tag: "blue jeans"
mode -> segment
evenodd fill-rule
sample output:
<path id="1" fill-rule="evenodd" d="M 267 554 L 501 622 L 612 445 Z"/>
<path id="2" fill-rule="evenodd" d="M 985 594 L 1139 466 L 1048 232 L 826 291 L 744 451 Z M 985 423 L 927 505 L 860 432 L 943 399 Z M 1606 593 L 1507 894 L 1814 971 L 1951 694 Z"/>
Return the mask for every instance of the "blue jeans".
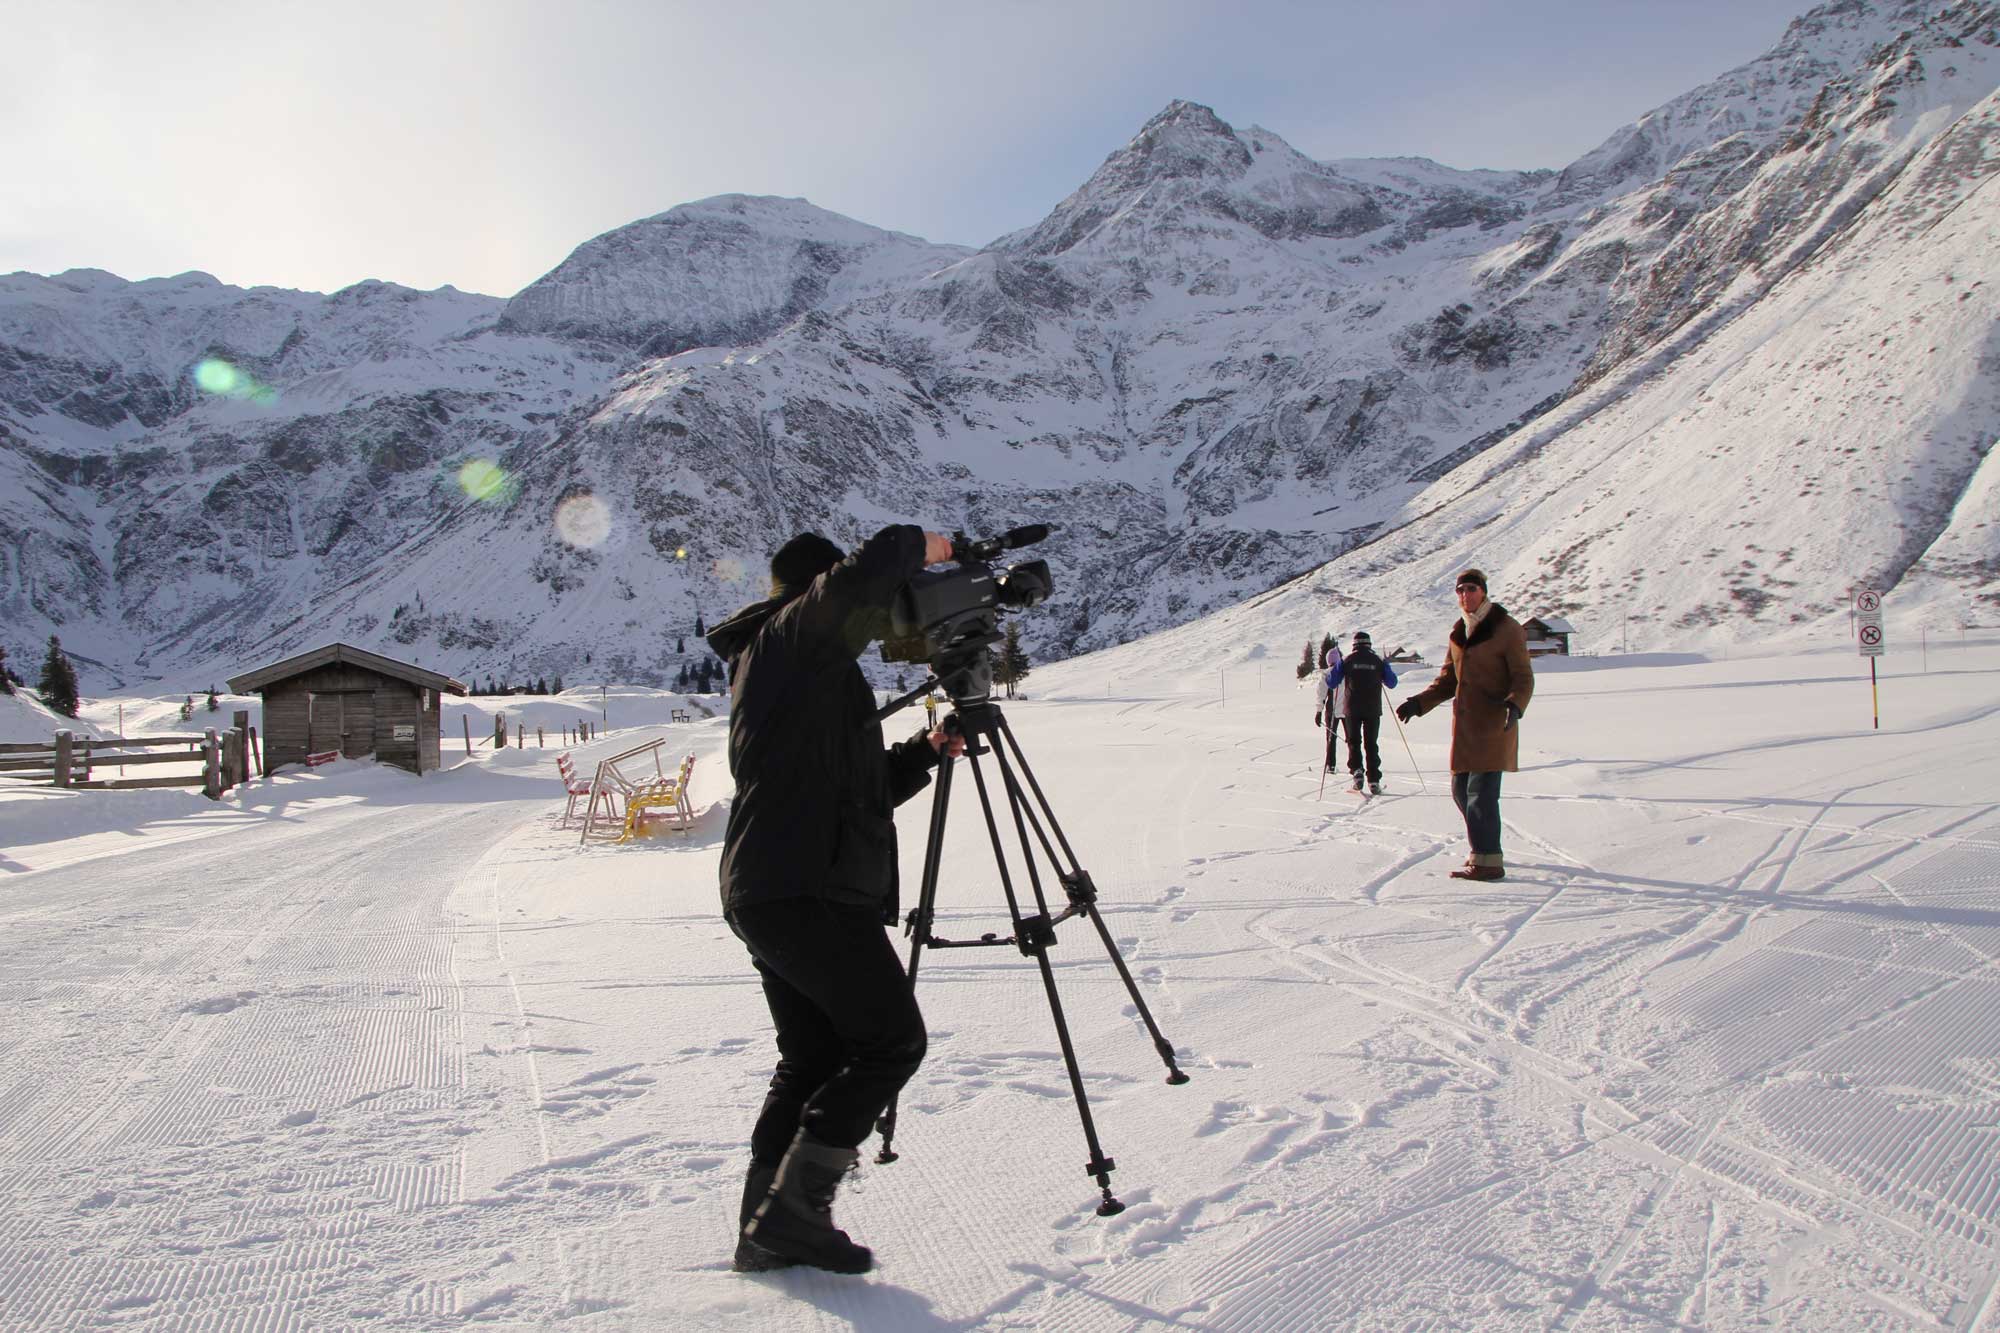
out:
<path id="1" fill-rule="evenodd" d="M 1453 798 L 1464 819 L 1472 854 L 1469 862 L 1476 866 L 1502 866 L 1501 837 L 1502 827 L 1499 809 L 1502 775 L 1499 771 L 1471 773 L 1454 773 L 1452 783 Z"/>

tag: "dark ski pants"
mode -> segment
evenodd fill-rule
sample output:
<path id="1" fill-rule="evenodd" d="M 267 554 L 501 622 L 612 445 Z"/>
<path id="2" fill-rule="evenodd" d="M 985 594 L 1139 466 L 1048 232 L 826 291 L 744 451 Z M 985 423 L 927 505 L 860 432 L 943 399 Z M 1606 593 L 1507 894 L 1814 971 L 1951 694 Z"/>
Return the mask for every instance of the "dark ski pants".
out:
<path id="1" fill-rule="evenodd" d="M 1502 866 L 1500 801 L 1502 773 L 1498 771 L 1468 773 L 1454 773 L 1452 781 L 1453 799 L 1463 816 L 1471 851 L 1470 864 L 1477 866 Z"/>
<path id="2" fill-rule="evenodd" d="M 1347 749 L 1347 769 L 1350 774 L 1359 776 L 1364 772 L 1363 755 L 1365 746 L 1365 774 L 1370 783 L 1379 785 L 1382 773 L 1378 744 L 1381 716 L 1369 717 L 1346 717 L 1342 719 Z"/>
<path id="3" fill-rule="evenodd" d="M 871 1131 L 877 1118 L 921 1063 L 928 1043 L 925 1026 L 911 987 L 876 911 L 805 897 L 741 905 L 726 915 L 727 922 L 751 953 L 774 1024 L 779 1059 L 750 1140 L 754 1162 L 776 1165 L 802 1125 L 816 1140 L 835 1147 L 856 1148 Z"/>

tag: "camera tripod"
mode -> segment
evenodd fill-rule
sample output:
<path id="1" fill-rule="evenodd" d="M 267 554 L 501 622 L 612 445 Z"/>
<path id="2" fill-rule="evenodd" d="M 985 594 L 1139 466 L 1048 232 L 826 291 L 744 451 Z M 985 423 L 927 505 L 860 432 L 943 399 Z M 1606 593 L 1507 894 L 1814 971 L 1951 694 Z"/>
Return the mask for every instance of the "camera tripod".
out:
<path id="1" fill-rule="evenodd" d="M 1108 1179 L 1116 1163 L 1102 1152 L 1047 950 L 1056 942 L 1056 925 L 1079 916 L 1093 924 L 1167 1070 L 1169 1084 L 1185 1084 L 1189 1077 L 1178 1068 L 1171 1043 L 1163 1036 L 1096 907 L 1097 892 L 1089 872 L 1080 866 L 999 707 L 988 698 L 962 699 L 953 694 L 954 711 L 945 720 L 946 729 L 962 734 L 1013 927 L 1012 935 L 985 934 L 976 939 L 953 940 L 933 935 L 936 893 L 954 769 L 949 759 L 940 767 L 930 822 L 918 901 L 905 920 L 911 943 L 907 975 L 914 991 L 924 949 L 1014 946 L 1038 964 L 1090 1156 L 1085 1172 L 1095 1179 L 1104 1196 L 1096 1214 L 1111 1217 L 1126 1207 L 1113 1196 Z M 1035 911 L 1025 914 L 1016 889 L 980 756 L 991 753 L 1019 840 Z M 1031 830 L 1067 899 L 1067 907 L 1052 916 L 1030 838 Z M 885 1164 L 898 1158 L 892 1147 L 898 1108 L 893 1099 L 877 1123 L 882 1142 L 876 1160 Z M 905 702 L 938 683 L 935 677 L 905 698 Z M 955 686 L 964 676 L 939 672 Z"/>

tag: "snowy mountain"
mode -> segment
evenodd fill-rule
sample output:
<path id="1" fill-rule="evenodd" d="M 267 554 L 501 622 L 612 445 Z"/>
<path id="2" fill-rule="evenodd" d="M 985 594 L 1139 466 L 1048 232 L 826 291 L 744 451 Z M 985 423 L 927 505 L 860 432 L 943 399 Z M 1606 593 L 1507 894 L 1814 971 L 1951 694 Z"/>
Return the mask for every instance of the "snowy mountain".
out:
<path id="1" fill-rule="evenodd" d="M 1460 171 L 1412 159 L 1312 161 L 1263 128 L 1235 129 L 1203 106 L 1173 102 L 1039 223 L 973 252 L 880 230 L 796 201 L 728 196 L 679 207 L 592 240 L 510 301 L 368 283 L 331 295 L 227 288 L 200 274 L 133 284 L 96 272 L 0 277 L 0 642 L 27 661 L 52 629 L 87 669 L 128 678 L 216 673 L 339 636 L 457 673 L 658 680 L 698 646 L 693 627 L 755 594 L 768 549 L 804 526 L 851 542 L 888 520 L 978 532 L 1050 520 L 1057 595 L 1021 627 L 1039 657 L 1105 647 L 1218 611 L 1309 570 L 1280 595 L 1308 629 L 1359 607 L 1427 626 L 1458 561 L 1480 561 L 1517 611 L 1562 611 L 1594 646 L 1760 637 L 1839 612 L 1850 583 L 1877 580 L 1897 606 L 1966 616 L 2000 601 L 1991 447 L 2000 410 L 1993 268 L 2000 6 L 1840 0 L 1804 15 L 1769 53 L 1643 117 L 1559 172 Z"/>

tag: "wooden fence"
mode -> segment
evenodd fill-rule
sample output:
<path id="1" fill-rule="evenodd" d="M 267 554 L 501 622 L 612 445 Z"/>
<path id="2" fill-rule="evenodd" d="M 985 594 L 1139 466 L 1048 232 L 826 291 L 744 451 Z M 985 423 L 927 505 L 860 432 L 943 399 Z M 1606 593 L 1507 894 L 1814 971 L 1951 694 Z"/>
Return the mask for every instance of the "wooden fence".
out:
<path id="1" fill-rule="evenodd" d="M 128 789 L 199 786 L 210 799 L 219 799 L 225 791 L 247 779 L 252 759 L 256 752 L 255 729 L 248 725 L 248 713 L 234 714 L 235 726 L 223 732 L 210 728 L 199 734 L 124 738 L 93 738 L 58 729 L 51 743 L 0 743 L 0 778 L 71 789 Z M 136 778 L 121 776 L 125 768 L 139 766 L 201 763 L 201 773 Z M 109 776 L 109 770 L 121 770 L 120 776 Z"/>

